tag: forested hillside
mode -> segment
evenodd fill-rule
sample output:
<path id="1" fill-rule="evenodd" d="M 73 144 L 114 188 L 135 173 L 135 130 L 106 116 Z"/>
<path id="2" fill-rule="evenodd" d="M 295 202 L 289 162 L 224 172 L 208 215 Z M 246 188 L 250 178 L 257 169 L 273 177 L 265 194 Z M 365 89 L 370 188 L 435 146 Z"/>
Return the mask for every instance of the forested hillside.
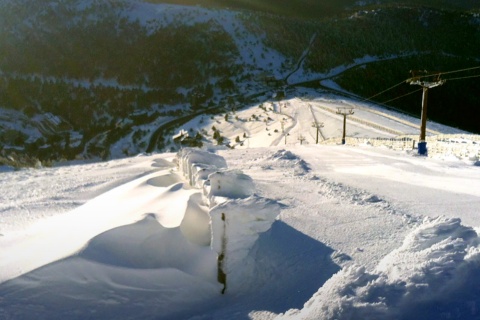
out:
<path id="1" fill-rule="evenodd" d="M 480 31 L 480 15 L 474 1 L 439 1 L 403 2 L 401 6 L 392 1 L 286 1 L 282 2 L 260 1 L 255 4 L 239 1 L 102 1 L 94 0 L 24 1 L 3 1 L 0 5 L 0 108 L 0 148 L 3 154 L 23 154 L 44 161 L 80 157 L 109 157 L 111 145 L 125 137 L 141 151 L 147 150 L 153 131 L 167 123 L 174 128 L 176 118 L 180 127 L 183 118 L 195 113 L 217 113 L 223 110 L 248 106 L 254 97 L 268 95 L 282 88 L 303 85 L 322 88 L 320 80 L 333 80 L 345 90 L 366 98 L 410 77 L 410 70 L 427 70 L 439 73 L 476 67 L 479 63 Z M 474 70 L 444 77 L 448 82 L 431 93 L 431 119 L 474 132 L 480 132 L 474 113 L 479 104 L 479 85 L 475 78 L 480 72 Z M 374 100 L 419 116 L 421 92 L 396 99 L 418 89 L 405 83 Z M 170 137 L 165 133 L 160 143 L 150 148 L 165 148 Z"/>

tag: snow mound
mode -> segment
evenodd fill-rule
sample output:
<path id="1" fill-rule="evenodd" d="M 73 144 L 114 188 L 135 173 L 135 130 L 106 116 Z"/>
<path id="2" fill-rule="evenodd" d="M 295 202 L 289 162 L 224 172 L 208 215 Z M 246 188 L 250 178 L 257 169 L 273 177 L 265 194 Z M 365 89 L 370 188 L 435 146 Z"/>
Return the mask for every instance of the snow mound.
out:
<path id="1" fill-rule="evenodd" d="M 274 161 L 284 161 L 284 166 L 289 167 L 293 170 L 293 176 L 302 176 L 308 173 L 311 169 L 307 163 L 302 159 L 293 153 L 287 150 L 282 150 L 277 151 L 272 155 L 268 158 Z"/>
<path id="2" fill-rule="evenodd" d="M 433 319 L 478 319 L 479 313 L 475 307 L 480 301 L 480 295 L 476 284 L 480 279 L 480 252 L 478 235 L 472 228 L 461 225 L 459 219 L 441 217 L 434 219 L 428 218 L 415 230 L 407 236 L 402 246 L 385 257 L 373 272 L 367 272 L 363 266 L 352 265 L 342 270 L 329 279 L 305 305 L 301 310 L 290 310 L 275 319 Z"/>
<path id="3" fill-rule="evenodd" d="M 294 154 L 290 151 L 282 149 L 277 151 L 272 155 L 270 157 L 271 159 L 276 160 L 299 160 L 299 158 Z"/>

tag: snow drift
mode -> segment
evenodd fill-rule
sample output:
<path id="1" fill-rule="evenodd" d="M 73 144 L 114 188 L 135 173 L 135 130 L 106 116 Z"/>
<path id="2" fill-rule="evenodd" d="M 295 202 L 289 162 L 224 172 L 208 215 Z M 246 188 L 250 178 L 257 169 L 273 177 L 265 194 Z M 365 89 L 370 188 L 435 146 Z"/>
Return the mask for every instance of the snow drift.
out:
<path id="1" fill-rule="evenodd" d="M 478 290 L 480 259 L 479 237 L 472 228 L 462 226 L 459 219 L 449 218 L 426 218 L 424 222 L 406 238 L 402 246 L 385 257 L 374 271 L 368 273 L 363 266 L 352 265 L 343 269 L 326 282 L 324 286 L 307 302 L 302 310 L 291 310 L 275 319 L 429 319 L 478 319 L 478 305 L 480 294 Z"/>
<path id="2" fill-rule="evenodd" d="M 228 288 L 228 293 L 237 294 L 246 289 L 244 280 L 253 277 L 255 261 L 249 254 L 261 234 L 270 229 L 279 211 L 278 205 L 273 201 L 256 196 L 252 179 L 239 171 L 228 171 L 223 157 L 205 151 L 185 149 L 177 155 L 178 173 L 160 160 L 153 163 L 157 170 L 114 188 L 66 214 L 43 220 L 22 232 L 3 237 L 0 255 L 0 319 L 83 319 L 92 317 L 99 319 L 115 318 L 120 319 L 149 318 L 152 314 L 168 318 L 173 318 L 216 300 Z M 205 171 L 197 168 L 208 168 L 212 173 L 205 178 Z M 193 185 L 184 182 L 182 176 L 186 176 Z M 128 301 L 128 306 L 121 302 Z M 243 267 L 247 261 L 248 268 Z"/>

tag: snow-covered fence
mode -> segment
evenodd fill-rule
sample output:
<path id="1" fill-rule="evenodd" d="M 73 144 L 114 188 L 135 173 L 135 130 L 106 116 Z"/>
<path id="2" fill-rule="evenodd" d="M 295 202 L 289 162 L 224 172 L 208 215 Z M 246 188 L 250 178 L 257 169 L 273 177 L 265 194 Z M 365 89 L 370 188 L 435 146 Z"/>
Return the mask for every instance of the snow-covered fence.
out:
<path id="1" fill-rule="evenodd" d="M 461 159 L 480 159 L 480 135 L 466 134 L 447 134 L 443 135 L 434 135 L 426 137 L 428 152 L 429 156 L 442 155 L 450 155 L 455 156 Z M 407 136 L 401 136 L 394 138 L 368 138 L 346 137 L 346 144 L 351 145 L 369 145 L 377 147 L 385 147 L 397 150 L 411 150 L 417 147 L 418 139 L 418 135 L 409 135 Z M 324 140 L 321 144 L 341 144 L 341 137 Z"/>
<path id="2" fill-rule="evenodd" d="M 415 140 L 409 137 L 395 138 L 364 138 L 350 137 L 346 137 L 345 141 L 347 145 L 355 145 L 353 146 L 362 145 L 367 145 L 377 147 L 387 147 L 396 150 L 412 150 L 415 146 Z M 322 142 L 322 144 L 341 144 L 343 138 L 339 137 L 337 138 L 333 138 Z"/>
<path id="3" fill-rule="evenodd" d="M 209 209 L 211 233 L 211 249 L 217 253 L 218 275 L 218 281 L 224 286 L 221 293 L 225 293 L 228 277 L 228 287 L 233 291 L 239 291 L 252 277 L 255 267 L 255 261 L 248 255 L 260 234 L 270 229 L 280 211 L 279 205 L 274 201 L 259 197 L 254 194 L 254 184 L 252 178 L 240 171 L 228 170 L 225 158 L 209 152 L 196 149 L 187 148 L 182 150 L 177 154 L 178 168 L 189 181 L 191 186 L 202 190 L 204 203 Z"/>
<path id="4" fill-rule="evenodd" d="M 227 164 L 224 158 L 215 154 L 205 151 L 189 148 L 184 148 L 178 152 L 177 157 L 179 169 L 183 176 L 188 179 L 189 183 L 192 187 L 200 188 L 203 186 L 203 182 L 207 180 L 209 174 L 222 169 L 227 168 Z"/>
<path id="5" fill-rule="evenodd" d="M 225 199 L 232 198 L 246 198 L 253 195 L 254 191 L 254 184 L 252 179 L 250 176 L 246 175 L 239 171 L 223 170 L 225 171 L 219 171 L 209 174 L 203 185 L 203 195 L 207 198 L 210 208 L 225 201 Z"/>
<path id="6" fill-rule="evenodd" d="M 427 141 L 428 153 L 431 155 L 439 154 L 448 155 L 452 155 L 461 159 L 473 159 L 478 160 L 480 157 L 480 135 L 454 134 L 456 135 L 442 135 L 427 137 Z"/>

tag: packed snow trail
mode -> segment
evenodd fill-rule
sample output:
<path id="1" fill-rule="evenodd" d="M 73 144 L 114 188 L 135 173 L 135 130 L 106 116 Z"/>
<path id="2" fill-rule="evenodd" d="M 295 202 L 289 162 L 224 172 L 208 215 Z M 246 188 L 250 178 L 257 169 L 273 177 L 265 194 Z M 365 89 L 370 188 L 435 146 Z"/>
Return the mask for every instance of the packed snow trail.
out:
<path id="1" fill-rule="evenodd" d="M 353 261 L 372 269 L 387 254 L 393 250 L 415 224 L 416 219 L 403 212 L 394 210 L 390 203 L 375 194 L 364 190 L 326 179 L 315 163 L 310 161 L 321 150 L 330 148 L 325 146 L 305 146 L 286 150 L 281 148 L 257 149 L 236 150 L 221 153 L 227 160 L 232 168 L 240 169 L 254 178 L 259 194 L 265 197 L 275 199 L 284 205 L 279 219 L 314 239 L 331 247 L 338 252 L 333 259 L 340 265 Z M 300 156 L 300 151 L 305 148 L 305 156 Z M 380 238 L 382 242 L 382 248 L 377 245 Z M 348 234 L 348 241 L 344 236 Z"/>

